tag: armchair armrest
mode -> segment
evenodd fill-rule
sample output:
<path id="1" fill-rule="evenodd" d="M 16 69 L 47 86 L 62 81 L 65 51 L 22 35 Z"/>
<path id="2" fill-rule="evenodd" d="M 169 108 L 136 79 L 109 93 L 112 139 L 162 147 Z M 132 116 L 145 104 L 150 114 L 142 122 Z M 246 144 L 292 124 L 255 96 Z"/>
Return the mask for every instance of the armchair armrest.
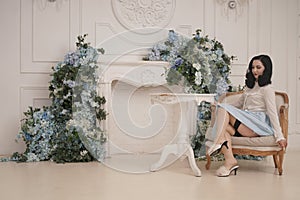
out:
<path id="1" fill-rule="evenodd" d="M 211 106 L 211 118 L 210 127 L 212 127 L 215 121 L 215 119 L 216 115 L 215 117 L 216 106 L 217 105 L 213 104 Z"/>
<path id="2" fill-rule="evenodd" d="M 279 110 L 279 117 L 280 125 L 282 129 L 283 135 L 286 138 L 284 139 L 288 139 L 288 105 L 282 105 Z"/>

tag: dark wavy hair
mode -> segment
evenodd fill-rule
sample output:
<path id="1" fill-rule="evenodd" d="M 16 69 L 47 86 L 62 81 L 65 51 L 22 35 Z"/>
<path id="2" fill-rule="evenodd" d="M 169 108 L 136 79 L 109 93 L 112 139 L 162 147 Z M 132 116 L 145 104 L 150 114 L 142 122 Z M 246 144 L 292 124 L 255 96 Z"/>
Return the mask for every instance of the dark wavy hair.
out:
<path id="1" fill-rule="evenodd" d="M 262 62 L 262 63 L 265 68 L 263 74 L 258 77 L 258 84 L 261 88 L 262 87 L 266 85 L 271 84 L 272 70 L 272 63 L 271 58 L 267 55 L 257 55 L 252 58 L 248 66 L 245 83 L 248 88 L 253 88 L 256 80 L 252 72 L 252 65 L 254 60 L 258 60 Z"/>

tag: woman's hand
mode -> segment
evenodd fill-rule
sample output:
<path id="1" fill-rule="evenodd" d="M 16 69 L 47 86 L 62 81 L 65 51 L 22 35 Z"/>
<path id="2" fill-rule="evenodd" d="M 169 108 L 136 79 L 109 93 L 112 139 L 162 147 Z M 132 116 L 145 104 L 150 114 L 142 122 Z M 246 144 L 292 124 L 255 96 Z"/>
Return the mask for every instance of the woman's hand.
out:
<path id="1" fill-rule="evenodd" d="M 285 139 L 280 140 L 278 142 L 279 146 L 281 146 L 284 150 L 287 146 L 287 140 Z"/>

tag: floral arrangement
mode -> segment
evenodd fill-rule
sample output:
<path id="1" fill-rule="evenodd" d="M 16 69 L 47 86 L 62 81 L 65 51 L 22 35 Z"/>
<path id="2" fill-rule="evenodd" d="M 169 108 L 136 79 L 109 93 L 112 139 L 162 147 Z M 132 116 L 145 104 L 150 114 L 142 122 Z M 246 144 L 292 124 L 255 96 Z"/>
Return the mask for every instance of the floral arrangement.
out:
<path id="1" fill-rule="evenodd" d="M 153 46 L 148 55 L 144 60 L 157 61 L 164 61 L 169 62 L 169 66 L 165 71 L 165 77 L 168 84 L 173 85 L 179 85 L 183 87 L 187 93 L 215 93 L 219 96 L 224 93 L 232 89 L 229 78 L 231 61 L 234 59 L 234 56 L 228 56 L 224 51 L 223 45 L 215 39 L 211 39 L 207 36 L 201 36 L 201 29 L 197 29 L 192 38 L 188 38 L 181 35 L 172 30 L 169 31 L 167 39 Z M 211 114 L 210 107 L 210 103 L 206 102 L 202 102 L 198 108 L 197 133 L 191 137 L 191 144 L 194 150 L 195 157 L 199 158 L 205 155 L 204 143 L 206 130 L 210 125 L 210 118 Z"/>
<path id="2" fill-rule="evenodd" d="M 211 111 L 210 106 L 211 106 L 209 102 L 201 102 L 201 103 L 198 107 L 198 112 L 197 121 L 196 126 L 197 124 L 197 130 L 195 134 L 190 136 L 191 145 L 194 151 L 194 155 L 196 158 L 200 158 L 205 157 L 205 151 L 206 151 L 204 143 L 205 139 L 205 134 L 207 129 L 210 125 L 211 119 Z"/>
<path id="3" fill-rule="evenodd" d="M 93 160 L 95 158 L 100 160 L 105 155 L 104 144 L 106 140 L 104 133 L 98 126 L 99 121 L 105 120 L 107 114 L 102 107 L 105 102 L 105 98 L 97 95 L 97 83 L 99 75 L 99 68 L 97 64 L 99 53 L 104 53 L 104 49 L 96 49 L 84 42 L 86 35 L 78 36 L 77 48 L 75 52 L 71 52 L 65 55 L 64 61 L 60 62 L 54 67 L 52 67 L 53 73 L 51 74 L 52 78 L 49 88 L 52 104 L 47 107 L 33 109 L 31 106 L 25 114 L 25 118 L 21 127 L 21 132 L 16 136 L 23 139 L 26 145 L 26 150 L 22 153 L 15 152 L 9 160 L 24 162 L 27 161 L 40 161 L 51 160 L 58 163 L 71 162 L 84 162 Z"/>
<path id="4" fill-rule="evenodd" d="M 231 89 L 229 77 L 231 61 L 235 58 L 233 56 L 229 57 L 224 51 L 223 45 L 215 39 L 211 39 L 207 36 L 202 36 L 199 28 L 191 39 L 182 36 L 170 29 L 167 40 L 157 44 L 152 48 L 147 58 L 145 59 L 154 61 L 157 60 L 169 62 L 171 67 L 167 68 L 165 74 L 168 85 L 181 85 L 186 88 L 186 92 L 193 93 L 216 93 L 219 95 Z"/>
<path id="5" fill-rule="evenodd" d="M 175 60 L 180 56 L 180 54 L 182 47 L 186 46 L 189 40 L 188 38 L 178 34 L 173 30 L 169 30 L 168 37 L 167 39 L 162 42 L 156 44 L 151 48 L 150 52 L 147 57 L 144 58 L 144 60 L 157 61 L 166 61 L 173 65 L 175 64 Z"/>

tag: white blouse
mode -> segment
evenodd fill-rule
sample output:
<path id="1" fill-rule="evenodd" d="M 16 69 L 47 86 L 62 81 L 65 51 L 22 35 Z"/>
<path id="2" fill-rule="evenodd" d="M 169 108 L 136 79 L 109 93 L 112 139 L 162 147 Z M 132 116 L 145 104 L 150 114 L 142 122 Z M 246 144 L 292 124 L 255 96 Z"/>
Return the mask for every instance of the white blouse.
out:
<path id="1" fill-rule="evenodd" d="M 244 92 L 238 100 L 232 104 L 234 106 L 240 109 L 255 112 L 264 112 L 269 116 L 272 127 L 274 130 L 274 134 L 276 141 L 277 142 L 283 139 L 285 139 L 282 133 L 282 131 L 279 122 L 275 99 L 275 92 L 271 84 L 261 87 L 256 82 L 255 85 L 252 89 L 248 88 L 246 88 Z"/>

